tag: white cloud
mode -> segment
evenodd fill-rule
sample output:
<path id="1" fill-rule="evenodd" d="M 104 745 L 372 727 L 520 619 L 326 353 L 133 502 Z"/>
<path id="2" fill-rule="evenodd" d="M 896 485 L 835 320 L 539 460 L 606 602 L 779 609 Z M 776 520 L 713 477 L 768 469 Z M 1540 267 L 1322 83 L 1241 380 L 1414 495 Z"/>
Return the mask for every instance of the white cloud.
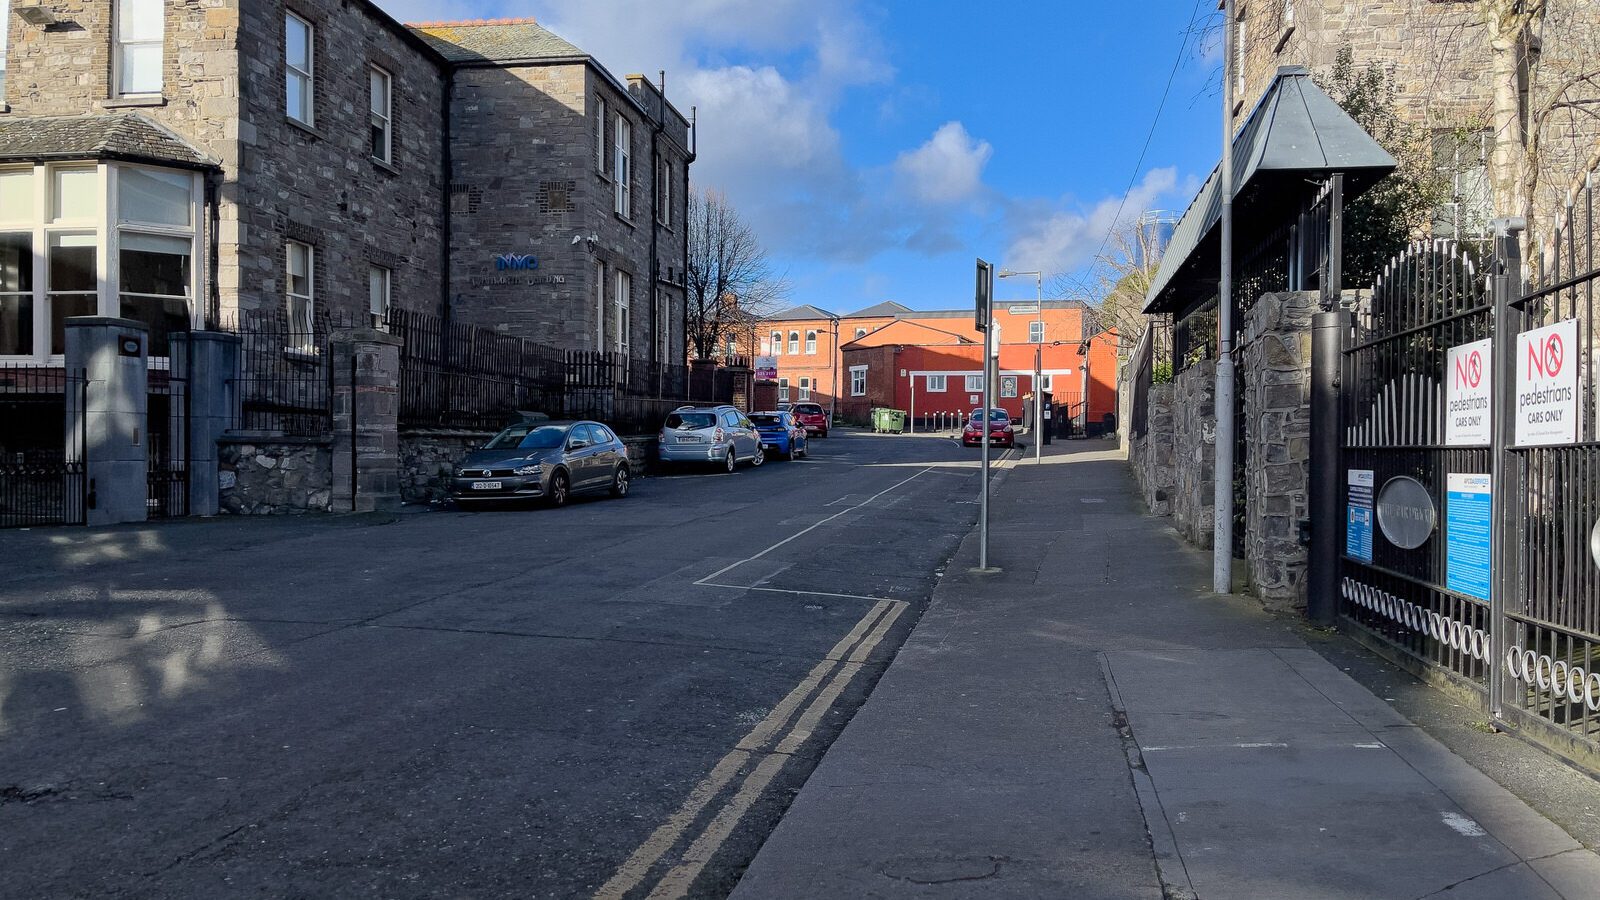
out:
<path id="1" fill-rule="evenodd" d="M 1087 211 L 1057 208 L 1036 204 L 1019 204 L 1007 212 L 1007 220 L 1012 237 L 1005 259 L 1008 268 L 1056 273 L 1068 271 L 1093 261 L 1093 257 L 1113 227 L 1130 223 L 1144 210 L 1153 206 L 1159 198 L 1173 192 L 1177 185 L 1176 169 L 1172 168 L 1153 169 L 1130 191 L 1124 204 L 1121 197 L 1105 197 Z"/>
<path id="2" fill-rule="evenodd" d="M 987 142 L 974 139 L 959 121 L 951 121 L 940 127 L 927 142 L 914 150 L 903 153 L 895 160 L 894 167 L 904 186 L 913 197 L 930 204 L 943 205 L 961 202 L 975 196 L 981 188 L 983 171 L 993 152 L 992 146 Z"/>

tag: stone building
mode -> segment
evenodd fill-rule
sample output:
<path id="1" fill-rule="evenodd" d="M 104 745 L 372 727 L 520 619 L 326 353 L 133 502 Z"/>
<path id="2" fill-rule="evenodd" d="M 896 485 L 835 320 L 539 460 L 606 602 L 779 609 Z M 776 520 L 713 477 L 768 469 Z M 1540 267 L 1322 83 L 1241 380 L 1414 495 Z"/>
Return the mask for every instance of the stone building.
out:
<path id="1" fill-rule="evenodd" d="M 1453 197 L 1437 212 L 1434 235 L 1480 241 L 1487 237 L 1487 221 L 1494 216 L 1520 214 L 1514 210 L 1496 210 L 1492 188 L 1495 67 L 1480 0 L 1242 0 L 1236 4 L 1239 22 L 1231 37 L 1240 63 L 1235 86 L 1236 117 L 1242 121 L 1283 65 L 1305 65 L 1319 78 L 1330 72 L 1341 49 L 1347 46 L 1358 69 L 1376 62 L 1392 80 L 1399 116 L 1425 131 L 1432 143 L 1436 165 L 1453 185 Z M 1519 102 L 1524 127 L 1535 133 L 1534 232 L 1545 235 L 1575 184 L 1590 170 L 1600 141 L 1600 123 L 1587 110 L 1600 98 L 1600 86 L 1582 77 L 1600 75 L 1600 5 L 1588 0 L 1550 0 L 1535 33 L 1532 50 L 1521 71 Z"/>
<path id="2" fill-rule="evenodd" d="M 88 314 L 119 315 L 148 322 L 157 356 L 169 331 L 223 321 L 249 310 L 279 311 L 305 329 L 327 312 L 353 319 L 392 305 L 455 316 L 567 348 L 624 350 L 635 358 L 682 361 L 681 280 L 689 125 L 643 77 L 620 82 L 583 53 L 527 19 L 408 29 L 366 0 L 58 0 L 43 4 L 0 2 L 0 357 L 44 359 L 61 352 L 63 318 Z"/>

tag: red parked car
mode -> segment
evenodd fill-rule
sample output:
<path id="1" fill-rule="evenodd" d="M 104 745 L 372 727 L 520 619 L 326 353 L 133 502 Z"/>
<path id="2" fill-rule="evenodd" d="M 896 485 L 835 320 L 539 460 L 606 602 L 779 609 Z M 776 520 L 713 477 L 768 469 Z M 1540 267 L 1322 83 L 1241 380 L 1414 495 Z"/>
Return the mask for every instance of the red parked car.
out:
<path id="1" fill-rule="evenodd" d="M 1005 410 L 993 407 L 989 413 L 990 441 L 992 446 L 1015 447 L 1014 429 Z M 962 436 L 963 446 L 974 447 L 980 444 L 983 428 L 981 408 L 972 411 Z"/>
<path id="2" fill-rule="evenodd" d="M 812 402 L 800 402 L 792 405 L 789 410 L 799 424 L 806 429 L 807 436 L 816 435 L 824 438 L 828 436 L 829 421 L 826 413 L 820 404 Z"/>

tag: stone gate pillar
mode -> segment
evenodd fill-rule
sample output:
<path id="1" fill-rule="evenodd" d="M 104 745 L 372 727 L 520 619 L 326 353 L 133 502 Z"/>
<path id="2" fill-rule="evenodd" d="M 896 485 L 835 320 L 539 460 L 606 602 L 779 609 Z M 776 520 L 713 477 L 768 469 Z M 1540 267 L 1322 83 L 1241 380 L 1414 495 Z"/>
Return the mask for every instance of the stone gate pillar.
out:
<path id="1" fill-rule="evenodd" d="M 193 331 L 171 334 L 171 363 L 174 372 L 187 378 L 189 440 L 187 448 L 190 516 L 214 516 L 220 508 L 218 441 L 236 422 L 238 400 L 235 379 L 238 372 L 241 336 L 223 332 Z"/>
<path id="2" fill-rule="evenodd" d="M 400 337 L 371 328 L 336 329 L 330 338 L 333 370 L 333 474 L 330 510 L 357 512 L 397 509 L 402 504 L 399 482 L 398 402 Z"/>
<path id="3" fill-rule="evenodd" d="M 86 382 L 82 392 L 73 389 L 69 378 L 66 400 L 66 458 L 84 461 L 88 488 L 86 523 L 91 526 L 145 521 L 147 517 L 148 481 L 148 338 L 146 325 L 136 321 L 110 317 L 74 317 L 65 320 L 65 366 L 69 376 L 81 371 Z"/>

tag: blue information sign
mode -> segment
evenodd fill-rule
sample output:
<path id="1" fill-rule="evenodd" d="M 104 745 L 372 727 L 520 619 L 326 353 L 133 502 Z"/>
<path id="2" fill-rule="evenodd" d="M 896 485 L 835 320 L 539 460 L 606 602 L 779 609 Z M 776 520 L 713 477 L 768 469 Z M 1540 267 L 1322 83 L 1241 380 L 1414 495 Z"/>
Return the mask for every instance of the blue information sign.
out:
<path id="1" fill-rule="evenodd" d="M 1451 590 L 1487 601 L 1490 594 L 1491 570 L 1491 480 L 1488 474 L 1448 473 L 1447 478 L 1446 528 L 1446 587 Z"/>
<path id="2" fill-rule="evenodd" d="M 1349 469 L 1347 473 L 1347 520 L 1345 553 L 1350 558 L 1369 563 L 1373 561 L 1374 489 L 1374 470 Z"/>

